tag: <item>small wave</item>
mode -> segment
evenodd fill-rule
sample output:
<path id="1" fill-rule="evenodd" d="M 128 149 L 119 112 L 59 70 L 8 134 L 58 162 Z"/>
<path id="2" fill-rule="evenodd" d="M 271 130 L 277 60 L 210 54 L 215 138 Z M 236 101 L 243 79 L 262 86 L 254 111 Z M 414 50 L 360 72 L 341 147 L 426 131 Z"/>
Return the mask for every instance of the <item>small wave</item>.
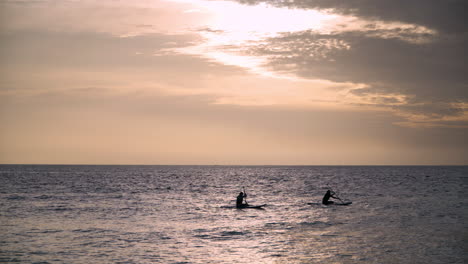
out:
<path id="1" fill-rule="evenodd" d="M 248 232 L 232 231 L 224 231 L 213 235 L 205 234 L 198 234 L 193 236 L 193 237 L 202 239 L 217 240 L 227 240 L 236 239 L 240 238 L 245 235 L 249 233 Z"/>
<path id="2" fill-rule="evenodd" d="M 48 210 L 57 211 L 69 211 L 73 210 L 73 208 L 62 206 L 56 206 L 48 208 Z"/>
<path id="3" fill-rule="evenodd" d="M 0 258 L 0 263 L 9 263 L 16 262 L 21 263 L 21 260 L 15 258 L 1 257 Z"/>
<path id="4" fill-rule="evenodd" d="M 205 239 L 211 237 L 210 235 L 199 234 L 201 235 L 195 235 L 192 237 Z"/>
<path id="5" fill-rule="evenodd" d="M 40 195 L 42 196 L 33 197 L 36 199 L 41 199 L 45 200 L 46 199 L 50 199 L 55 198 L 53 196 L 45 195 Z"/>
<path id="6" fill-rule="evenodd" d="M 269 256 L 273 257 L 283 257 L 283 255 L 281 254 L 273 254 Z"/>
<path id="7" fill-rule="evenodd" d="M 50 233 L 59 233 L 64 231 L 62 230 L 45 230 L 41 232 L 37 232 L 40 233 L 45 233 L 43 234 Z"/>
<path id="8" fill-rule="evenodd" d="M 289 223 L 281 222 L 269 222 L 271 223 L 266 223 L 265 226 L 266 228 L 271 229 L 281 229 L 285 228 L 288 224 Z"/>
<path id="9" fill-rule="evenodd" d="M 72 232 L 79 233 L 89 233 L 91 232 L 96 233 L 111 232 L 110 230 L 102 229 L 92 228 L 90 229 L 78 229 L 72 230 Z"/>
<path id="10" fill-rule="evenodd" d="M 236 209 L 236 206 L 232 206 L 224 205 L 222 206 L 220 206 L 220 208 L 225 209 Z"/>
<path id="11" fill-rule="evenodd" d="M 219 234 L 222 236 L 236 236 L 248 234 L 244 232 L 234 231 L 224 231 Z"/>
<path id="12" fill-rule="evenodd" d="M 12 195 L 5 198 L 8 200 L 23 200 L 28 199 L 24 196 L 16 195 Z"/>
<path id="13" fill-rule="evenodd" d="M 146 240 L 150 240 L 155 238 L 158 239 L 165 240 L 169 240 L 173 238 L 164 233 L 160 232 L 151 232 L 149 233 L 148 233 L 145 239 Z"/>
<path id="14" fill-rule="evenodd" d="M 332 224 L 325 222 L 317 221 L 313 221 L 315 222 L 303 222 L 299 223 L 299 225 L 306 226 L 331 226 Z"/>
<path id="15" fill-rule="evenodd" d="M 35 252 L 31 252 L 30 254 L 39 255 L 45 255 L 50 254 L 48 252 L 38 251 L 33 251 Z"/>

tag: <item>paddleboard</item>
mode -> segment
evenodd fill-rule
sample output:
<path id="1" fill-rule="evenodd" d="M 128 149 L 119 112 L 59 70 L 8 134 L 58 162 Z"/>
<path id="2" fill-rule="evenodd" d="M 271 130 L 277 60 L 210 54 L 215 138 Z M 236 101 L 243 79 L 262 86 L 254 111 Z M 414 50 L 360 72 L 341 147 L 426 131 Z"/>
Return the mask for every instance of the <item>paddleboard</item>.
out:
<path id="1" fill-rule="evenodd" d="M 344 206 L 352 204 L 352 202 L 350 201 L 346 201 L 348 202 L 335 202 L 327 205 L 327 206 L 330 205 L 342 205 Z M 322 203 L 306 203 L 309 205 L 322 205 Z"/>
<path id="2" fill-rule="evenodd" d="M 262 204 L 264 205 L 259 205 L 255 206 L 251 205 L 244 205 L 241 207 L 237 207 L 235 208 L 242 209 L 263 209 L 264 206 L 266 206 L 266 204 Z"/>
<path id="3" fill-rule="evenodd" d="M 336 202 L 333 204 L 331 205 L 349 205 L 353 203 L 349 201 L 349 202 L 336 203 Z"/>
<path id="4" fill-rule="evenodd" d="M 221 206 L 221 208 L 228 209 L 264 209 L 263 207 L 267 205 L 265 204 L 261 205 L 255 205 L 257 206 L 249 205 L 244 205 L 243 207 L 229 206 Z"/>

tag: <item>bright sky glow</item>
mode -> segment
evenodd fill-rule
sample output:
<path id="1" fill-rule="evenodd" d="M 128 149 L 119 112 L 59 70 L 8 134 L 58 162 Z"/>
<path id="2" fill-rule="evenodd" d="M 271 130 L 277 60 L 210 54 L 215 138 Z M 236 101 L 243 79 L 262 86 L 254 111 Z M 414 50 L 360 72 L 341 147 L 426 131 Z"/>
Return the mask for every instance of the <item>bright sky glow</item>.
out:
<path id="1" fill-rule="evenodd" d="M 247 47 L 250 45 L 258 45 L 263 39 L 277 36 L 278 33 L 285 32 L 291 32 L 307 30 L 319 30 L 329 22 L 336 20 L 337 16 L 313 10 L 289 9 L 270 6 L 266 4 L 260 4 L 255 6 L 243 5 L 233 2 L 225 1 L 183 0 L 167 0 L 173 2 L 190 3 L 194 5 L 193 9 L 184 10 L 185 13 L 202 13 L 209 17 L 206 25 L 200 25 L 201 30 L 200 33 L 206 40 L 204 44 L 177 50 L 180 52 L 205 56 L 228 65 L 234 65 L 247 68 L 256 73 L 268 76 L 274 75 L 261 68 L 265 62 L 266 58 L 247 56 L 235 50 L 239 47 Z M 233 46 L 237 47 L 233 50 L 227 50 Z"/>
<path id="2" fill-rule="evenodd" d="M 243 5 L 232 2 L 208 1 L 203 1 L 203 5 L 214 14 L 213 19 L 209 26 L 213 29 L 239 33 L 242 32 L 249 35 L 246 39 L 253 35 L 252 33 L 259 33 L 271 36 L 279 32 L 285 32 L 298 31 L 310 29 L 318 29 L 324 25 L 329 20 L 336 18 L 336 16 L 323 13 L 313 10 L 290 9 L 273 7 L 266 4 L 261 4 L 254 6 Z"/>
<path id="3" fill-rule="evenodd" d="M 269 72 L 262 66 L 268 61 L 267 57 L 256 57 L 247 55 L 244 51 L 249 47 L 258 45 L 265 39 L 275 37 L 284 32 L 297 32 L 309 30 L 323 34 L 327 34 L 332 32 L 362 30 L 382 38 L 400 38 L 409 42 L 427 42 L 427 36 L 437 33 L 424 27 L 395 22 L 389 23 L 361 20 L 351 16 L 343 16 L 316 10 L 294 9 L 276 7 L 263 3 L 256 5 L 243 5 L 236 2 L 228 1 L 193 0 L 165 0 L 172 2 L 188 4 L 192 7 L 181 12 L 188 14 L 197 13 L 205 17 L 205 24 L 198 24 L 190 30 L 198 30 L 200 35 L 204 37 L 206 41 L 201 44 L 176 50 L 178 52 L 202 56 L 209 58 L 227 65 L 233 65 L 246 68 L 255 73 L 266 76 L 284 78 L 294 78 L 283 74 Z M 337 49 L 350 48 L 346 45 L 339 45 L 331 46 L 329 41 L 327 49 Z M 413 34 L 415 36 L 399 35 L 398 30 L 402 30 Z"/>

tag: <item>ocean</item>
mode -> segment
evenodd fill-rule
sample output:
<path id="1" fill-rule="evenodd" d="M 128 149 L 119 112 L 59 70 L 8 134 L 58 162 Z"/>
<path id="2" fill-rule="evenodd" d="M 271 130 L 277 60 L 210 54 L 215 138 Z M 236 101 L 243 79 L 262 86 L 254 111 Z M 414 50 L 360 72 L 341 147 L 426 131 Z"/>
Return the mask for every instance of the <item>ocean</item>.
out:
<path id="1" fill-rule="evenodd" d="M 7 263 L 264 263 L 468 263 L 468 166 L 118 166 L 0 165 L 0 262 Z M 353 202 L 349 206 L 322 205 L 321 200 L 327 189 L 333 189 L 342 200 Z M 243 186 L 246 190 L 248 203 L 252 205 L 268 204 L 262 209 L 235 209 L 235 199 Z"/>

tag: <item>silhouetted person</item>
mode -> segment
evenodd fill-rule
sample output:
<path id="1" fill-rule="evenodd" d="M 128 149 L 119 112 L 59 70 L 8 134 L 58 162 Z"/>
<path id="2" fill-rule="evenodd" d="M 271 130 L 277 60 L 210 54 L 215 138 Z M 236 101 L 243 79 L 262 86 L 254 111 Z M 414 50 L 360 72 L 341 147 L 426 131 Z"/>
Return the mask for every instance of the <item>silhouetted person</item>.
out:
<path id="1" fill-rule="evenodd" d="M 329 201 L 330 198 L 333 198 L 338 199 L 338 197 L 334 197 L 335 193 L 329 190 L 328 189 L 322 200 L 322 204 L 326 205 L 335 203 L 333 201 Z"/>
<path id="2" fill-rule="evenodd" d="M 243 207 L 249 205 L 246 203 L 242 203 L 244 202 L 244 198 L 245 198 L 248 196 L 242 192 L 241 191 L 237 197 L 236 204 L 237 209 L 238 208 Z"/>

